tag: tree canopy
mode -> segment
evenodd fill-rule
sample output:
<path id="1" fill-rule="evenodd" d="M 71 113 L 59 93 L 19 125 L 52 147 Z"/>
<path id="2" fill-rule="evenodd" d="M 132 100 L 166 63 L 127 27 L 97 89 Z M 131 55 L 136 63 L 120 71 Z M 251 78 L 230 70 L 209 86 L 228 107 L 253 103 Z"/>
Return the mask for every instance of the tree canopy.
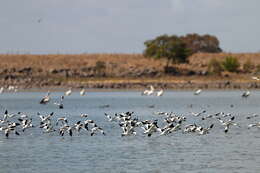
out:
<path id="1" fill-rule="evenodd" d="M 205 34 L 207 35 L 200 35 L 195 33 L 193 34 L 188 34 L 184 36 L 179 37 L 175 35 L 167 36 L 169 35 L 162 35 L 155 38 L 156 39 L 149 40 L 144 43 L 146 47 L 144 51 L 144 55 L 150 57 L 158 59 L 162 58 L 166 58 L 167 62 L 166 67 L 168 67 L 169 63 L 182 63 L 187 62 L 187 58 L 192 54 L 198 52 L 204 52 L 215 53 L 220 52 L 222 51 L 220 47 L 219 46 L 219 42 L 217 38 L 217 37 L 211 35 Z"/>
<path id="2" fill-rule="evenodd" d="M 147 56 L 152 57 L 157 59 L 162 58 L 167 58 L 167 63 L 166 67 L 168 67 L 169 63 L 179 63 L 186 62 L 187 60 L 187 58 L 190 54 L 190 52 L 187 47 L 185 43 L 178 37 L 174 35 L 170 36 L 166 35 L 161 35 L 152 40 L 149 40 L 144 43 L 146 47 L 146 48 L 144 51 L 144 55 Z"/>
<path id="3" fill-rule="evenodd" d="M 185 42 L 186 45 L 192 52 L 193 53 L 201 52 L 216 53 L 222 52 L 221 48 L 219 46 L 219 41 L 216 36 L 205 34 L 207 35 L 200 35 L 195 33 L 193 34 L 188 34 L 184 36 L 181 36 L 180 39 Z"/>

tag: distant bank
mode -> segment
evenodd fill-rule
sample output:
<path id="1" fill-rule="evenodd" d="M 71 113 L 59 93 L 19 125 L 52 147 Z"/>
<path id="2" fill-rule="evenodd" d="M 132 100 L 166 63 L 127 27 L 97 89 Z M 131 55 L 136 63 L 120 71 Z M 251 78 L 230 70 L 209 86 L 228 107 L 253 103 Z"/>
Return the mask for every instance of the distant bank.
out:
<path id="1" fill-rule="evenodd" d="M 153 85 L 158 88 L 177 89 L 193 89 L 197 88 L 216 89 L 256 89 L 260 88 L 260 82 L 252 77 L 260 76 L 260 53 L 243 53 L 239 54 L 225 53 L 218 53 L 214 54 L 204 53 L 198 53 L 189 57 L 189 63 L 184 64 L 172 65 L 171 71 L 165 72 L 166 60 L 156 60 L 145 57 L 140 54 L 91 54 L 69 55 L 14 55 L 4 54 L 0 55 L 0 86 L 7 87 L 11 85 L 26 89 L 33 88 L 64 88 L 68 87 L 79 88 L 93 88 L 116 89 L 141 89 Z M 232 56 L 238 59 L 240 64 L 239 70 L 234 73 L 224 71 L 217 75 L 209 73 L 208 68 L 209 62 L 214 58 L 221 61 L 228 56 Z M 244 64 L 251 62 L 245 71 Z"/>

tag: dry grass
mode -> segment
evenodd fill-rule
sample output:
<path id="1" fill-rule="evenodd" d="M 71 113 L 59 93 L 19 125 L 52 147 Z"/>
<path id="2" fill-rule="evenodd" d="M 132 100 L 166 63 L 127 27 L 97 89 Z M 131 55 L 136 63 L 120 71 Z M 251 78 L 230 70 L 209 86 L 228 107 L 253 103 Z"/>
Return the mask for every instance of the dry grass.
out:
<path id="1" fill-rule="evenodd" d="M 260 64 L 260 53 L 198 53 L 193 55 L 189 58 L 190 64 L 191 65 L 195 67 L 197 66 L 199 67 L 203 67 L 207 66 L 208 62 L 213 58 L 219 59 L 220 60 L 224 60 L 225 57 L 230 56 L 236 57 L 239 60 L 240 64 L 244 64 L 247 60 L 250 60 L 254 65 Z"/>
<path id="2" fill-rule="evenodd" d="M 47 69 L 54 69 L 52 68 L 60 69 L 64 68 L 73 69 L 77 69 L 82 67 L 91 66 L 95 66 L 97 61 L 101 61 L 105 62 L 108 67 L 110 66 L 114 68 L 119 67 L 119 66 L 125 68 L 131 66 L 136 68 L 145 66 L 148 67 L 159 67 L 163 66 L 164 61 L 155 60 L 146 58 L 139 54 L 91 54 L 69 55 L 5 55 L 1 54 L 0 57 L 0 68 L 20 68 L 27 67 Z"/>
<path id="3" fill-rule="evenodd" d="M 49 70 L 52 69 L 75 69 L 92 66 L 96 66 L 95 65 L 97 61 L 101 61 L 105 62 L 107 67 L 113 69 L 140 68 L 154 68 L 161 71 L 166 63 L 166 60 L 156 60 L 147 58 L 140 54 L 89 54 L 67 55 L 53 55 L 55 54 L 47 55 L 32 55 L 28 54 L 24 55 L 16 55 L 2 54 L 0 57 L 0 68 L 3 69 L 18 68 L 31 67 L 37 69 Z M 183 64 L 177 65 L 181 68 L 186 68 L 194 70 L 198 70 L 205 69 L 210 59 L 214 58 L 219 59 L 223 59 L 227 56 L 233 56 L 239 59 L 240 64 L 244 64 L 248 59 L 255 65 L 260 64 L 260 53 L 242 53 L 238 54 L 230 53 L 218 53 L 214 54 L 210 53 L 198 53 L 193 55 L 189 59 L 189 64 Z"/>
<path id="4" fill-rule="evenodd" d="M 69 69 L 73 71 L 84 71 L 83 69 L 87 67 L 95 67 L 97 61 L 105 62 L 106 66 L 106 73 L 111 74 L 122 74 L 127 71 L 134 72 L 140 72 L 150 69 L 155 69 L 155 71 L 163 72 L 164 67 L 166 64 L 166 60 L 156 60 L 149 58 L 147 58 L 140 54 L 89 54 L 67 55 L 16 55 L 2 54 L 0 57 L 0 64 L 1 78 L 2 85 L 16 85 L 21 82 L 26 88 L 35 87 L 54 86 L 58 83 L 57 85 L 65 86 L 65 85 L 74 87 L 83 86 L 95 87 L 95 84 L 105 84 L 109 87 L 109 84 L 125 84 L 131 88 L 131 84 L 135 84 L 140 87 L 145 86 L 139 84 L 145 84 L 150 85 L 151 83 L 158 84 L 169 84 L 170 87 L 182 88 L 182 84 L 192 83 L 192 86 L 188 85 L 186 86 L 196 88 L 203 84 L 212 83 L 216 89 L 215 83 L 224 83 L 227 81 L 237 84 L 247 84 L 244 87 L 250 82 L 255 83 L 256 81 L 252 80 L 250 73 L 229 73 L 221 76 L 213 75 L 192 75 L 172 76 L 161 74 L 155 77 L 151 75 L 147 77 L 134 75 L 131 78 L 128 72 L 127 75 L 107 75 L 107 77 L 80 77 L 79 73 L 75 73 L 75 75 L 65 76 L 63 73 L 59 74 L 55 74 L 51 72 L 55 69 Z M 213 58 L 221 60 L 228 56 L 232 56 L 237 58 L 242 66 L 246 61 L 250 60 L 252 64 L 256 65 L 260 64 L 260 53 L 245 53 L 241 54 L 221 53 L 214 54 L 206 53 L 198 53 L 189 57 L 189 63 L 176 65 L 181 72 L 185 72 L 191 70 L 197 72 L 207 70 L 208 62 Z M 30 67 L 33 69 L 32 73 L 20 73 L 19 69 Z M 14 80 L 4 79 L 10 75 L 10 72 L 15 78 Z M 181 86 L 171 85 L 173 83 L 180 85 Z M 17 70 L 13 70 L 14 67 Z"/>

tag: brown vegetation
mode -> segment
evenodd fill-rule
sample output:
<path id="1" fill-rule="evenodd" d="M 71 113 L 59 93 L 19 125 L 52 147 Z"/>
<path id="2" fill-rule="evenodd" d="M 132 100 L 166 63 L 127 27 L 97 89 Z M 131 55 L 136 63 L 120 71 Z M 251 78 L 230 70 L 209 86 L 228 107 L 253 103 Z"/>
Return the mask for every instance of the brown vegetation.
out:
<path id="1" fill-rule="evenodd" d="M 114 65 L 117 68 L 132 68 L 130 67 L 139 68 L 155 68 L 162 71 L 164 65 L 166 64 L 166 60 L 162 59 L 158 60 L 146 58 L 140 54 L 90 54 L 68 55 L 29 55 L 31 54 L 24 55 L 2 54 L 0 56 L 0 69 L 7 69 L 16 68 L 18 69 L 28 67 L 45 70 L 66 68 L 71 69 L 78 69 L 84 67 L 91 66 L 95 66 L 97 61 L 105 62 L 108 68 L 111 66 L 115 71 Z M 260 64 L 260 53 L 201 53 L 197 53 L 189 57 L 189 64 L 179 64 L 180 67 L 184 66 L 191 69 L 196 70 L 206 69 L 209 62 L 212 58 L 220 60 L 224 60 L 228 56 L 233 56 L 237 58 L 241 65 L 249 61 L 256 65 Z"/>
<path id="2" fill-rule="evenodd" d="M 194 33 L 192 34 L 188 34 L 184 36 L 181 36 L 180 39 L 183 40 L 187 47 L 188 48 L 190 49 L 192 53 L 202 52 L 211 53 L 218 53 L 222 52 L 221 48 L 219 46 L 219 41 L 216 36 L 205 34 L 207 35 L 201 35 Z"/>
<path id="3" fill-rule="evenodd" d="M 167 60 L 162 59 L 158 60 L 147 58 L 140 54 L 91 54 L 69 55 L 12 55 L 4 54 L 0 55 L 0 84 L 3 85 L 11 84 L 18 85 L 23 85 L 26 87 L 42 87 L 54 85 L 58 86 L 70 84 L 77 84 L 78 88 L 83 86 L 86 84 L 95 84 L 94 87 L 100 83 L 104 82 L 109 84 L 116 83 L 125 83 L 129 84 L 134 83 L 139 83 L 140 85 L 144 82 L 148 84 L 155 83 L 172 83 L 176 82 L 185 83 L 196 82 L 200 83 L 212 81 L 221 81 L 250 82 L 256 82 L 251 80 L 249 72 L 256 74 L 260 72 L 260 53 L 242 53 L 238 54 L 226 53 L 197 53 L 188 58 L 190 63 L 174 65 L 172 73 L 166 75 L 164 72 L 164 67 L 167 62 Z M 241 71 L 238 73 L 222 73 L 225 78 L 219 77 L 207 76 L 208 66 L 209 62 L 214 58 L 221 61 L 225 59 L 228 56 L 236 57 L 241 65 L 240 67 Z M 249 62 L 255 65 L 249 67 Z M 251 67 L 255 69 L 250 70 Z M 120 87 L 120 85 L 115 87 Z"/>
<path id="4" fill-rule="evenodd" d="M 189 58 L 190 65 L 191 64 L 194 66 L 207 66 L 208 62 L 213 58 L 220 60 L 224 60 L 225 58 L 229 56 L 236 57 L 240 63 L 241 64 L 243 64 L 247 62 L 248 60 L 256 65 L 259 64 L 260 64 L 260 53 L 197 53 L 193 55 Z"/>
<path id="5" fill-rule="evenodd" d="M 140 54 L 87 54 L 65 55 L 29 55 L 31 54 L 25 55 L 16 55 L 2 54 L 0 57 L 0 68 L 19 68 L 26 67 L 39 68 L 47 70 L 47 69 L 60 68 L 58 69 L 64 68 L 77 69 L 81 67 L 91 66 L 95 66 L 97 61 L 101 61 L 106 62 L 107 65 L 112 64 L 116 64 L 121 66 L 119 67 L 128 67 L 129 65 L 133 65 L 139 67 L 144 65 L 153 66 L 160 66 L 163 61 L 157 61 L 145 58 Z"/>

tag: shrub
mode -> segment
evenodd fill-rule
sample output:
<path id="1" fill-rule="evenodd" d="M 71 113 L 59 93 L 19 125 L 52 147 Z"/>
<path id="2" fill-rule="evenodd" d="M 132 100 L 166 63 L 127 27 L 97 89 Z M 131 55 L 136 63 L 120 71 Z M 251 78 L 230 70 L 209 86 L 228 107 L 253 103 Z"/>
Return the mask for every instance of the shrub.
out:
<path id="1" fill-rule="evenodd" d="M 95 66 L 95 70 L 98 76 L 102 76 L 105 72 L 106 67 L 106 63 L 102 61 L 97 61 Z"/>
<path id="2" fill-rule="evenodd" d="M 257 64 L 256 67 L 255 73 L 256 71 L 256 73 L 260 73 L 260 64 Z"/>
<path id="3" fill-rule="evenodd" d="M 227 56 L 223 62 L 222 63 L 223 67 L 226 71 L 233 72 L 237 72 L 239 67 L 240 67 L 240 64 L 238 60 L 236 60 L 238 59 L 232 56 Z"/>
<path id="4" fill-rule="evenodd" d="M 221 62 L 214 58 L 213 58 L 209 61 L 208 65 L 208 69 L 209 73 L 214 74 L 220 75 L 223 70 L 223 68 Z"/>
<path id="5" fill-rule="evenodd" d="M 97 70 L 101 69 L 105 69 L 106 67 L 106 66 L 105 62 L 101 61 L 97 61 L 95 67 Z"/>
<path id="6" fill-rule="evenodd" d="M 243 65 L 243 68 L 244 72 L 248 73 L 252 72 L 254 68 L 254 65 L 250 60 L 249 58 Z"/>

